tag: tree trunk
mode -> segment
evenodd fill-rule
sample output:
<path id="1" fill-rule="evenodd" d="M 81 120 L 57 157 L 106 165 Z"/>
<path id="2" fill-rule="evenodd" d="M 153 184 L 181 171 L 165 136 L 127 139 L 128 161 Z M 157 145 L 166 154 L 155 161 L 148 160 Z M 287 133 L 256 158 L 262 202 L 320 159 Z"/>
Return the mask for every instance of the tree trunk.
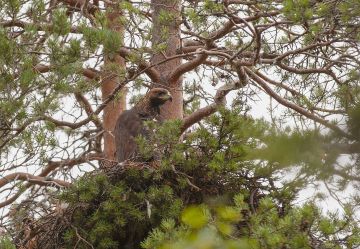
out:
<path id="1" fill-rule="evenodd" d="M 153 55 L 151 62 L 155 64 L 160 62 L 171 56 L 176 55 L 176 51 L 180 46 L 180 27 L 179 29 L 180 21 L 180 7 L 181 1 L 177 0 L 152 0 L 151 2 L 153 10 L 153 16 L 152 44 L 154 51 L 158 51 Z M 163 87 L 168 89 L 171 93 L 173 97 L 173 102 L 167 102 L 161 109 L 161 115 L 163 119 L 183 119 L 183 104 L 182 81 L 182 77 L 173 81 L 169 81 L 169 76 L 173 70 L 177 68 L 181 63 L 181 58 L 170 60 L 156 67 L 161 75 L 161 82 L 153 82 L 153 87 Z M 164 50 L 158 52 L 159 46 L 165 46 Z"/>
<path id="2" fill-rule="evenodd" d="M 103 127 L 105 131 L 104 136 L 104 156 L 106 159 L 113 160 L 115 159 L 115 143 L 113 133 L 115 126 L 117 120 L 122 111 L 126 109 L 126 89 L 124 88 L 120 93 L 119 97 L 109 103 L 104 110 L 103 115 Z M 110 58 L 106 57 L 105 60 L 105 73 L 103 77 L 102 88 L 101 86 L 102 94 L 102 99 L 104 100 L 111 94 L 114 89 L 119 83 L 120 75 L 113 72 L 108 72 L 107 67 L 110 64 L 116 63 L 119 67 L 118 72 L 125 71 L 125 62 L 123 58 L 119 55 L 115 55 Z M 109 21 L 109 26 L 108 28 L 119 33 L 123 37 L 124 28 L 120 21 L 120 18 L 122 14 L 120 9 L 113 9 L 108 13 L 107 17 Z M 110 7 L 114 8 L 114 6 Z"/>

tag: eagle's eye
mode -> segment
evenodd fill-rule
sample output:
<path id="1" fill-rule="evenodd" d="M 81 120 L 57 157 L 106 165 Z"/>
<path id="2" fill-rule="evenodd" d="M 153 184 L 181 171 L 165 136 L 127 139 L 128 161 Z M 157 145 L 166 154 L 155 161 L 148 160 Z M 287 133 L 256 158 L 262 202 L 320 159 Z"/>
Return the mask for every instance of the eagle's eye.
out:
<path id="1" fill-rule="evenodd" d="M 159 92 L 158 95 L 161 96 L 165 95 L 167 93 L 163 92 Z"/>

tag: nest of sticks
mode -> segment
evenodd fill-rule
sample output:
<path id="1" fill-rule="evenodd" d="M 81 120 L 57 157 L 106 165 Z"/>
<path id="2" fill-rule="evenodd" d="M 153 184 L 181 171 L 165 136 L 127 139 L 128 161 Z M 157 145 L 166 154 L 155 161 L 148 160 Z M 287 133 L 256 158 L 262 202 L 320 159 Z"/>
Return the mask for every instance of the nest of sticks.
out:
<path id="1" fill-rule="evenodd" d="M 225 179 L 220 175 L 215 175 L 208 177 L 206 173 L 206 167 L 198 167 L 197 169 L 188 174 L 178 171 L 174 168 L 162 172 L 162 179 L 153 178 L 138 182 L 146 187 L 149 184 L 164 184 L 164 179 L 166 184 L 171 186 L 179 197 L 184 200 L 184 203 L 202 203 L 206 197 L 217 196 L 230 192 L 236 192 L 241 188 L 251 189 L 251 197 L 249 203 L 253 211 L 257 208 L 259 201 L 263 196 L 259 190 L 257 181 L 248 176 L 246 172 L 230 172 Z M 17 228 L 17 234 L 14 238 L 17 248 L 26 249 L 65 249 L 64 233 L 71 228 L 76 234 L 78 242 L 82 244 L 88 244 L 90 249 L 94 247 L 84 239 L 78 231 L 79 228 L 74 227 L 73 222 L 74 213 L 80 210 L 86 210 L 95 203 L 84 203 L 75 204 L 59 203 L 53 207 L 50 211 L 40 217 L 34 218 L 25 217 L 21 223 Z M 100 167 L 99 169 L 88 173 L 83 176 L 91 178 L 101 174 L 106 176 L 110 183 L 115 183 L 129 178 L 129 172 L 135 170 L 148 173 L 158 173 L 159 162 L 144 163 L 134 162 L 127 162 L 119 163 L 114 161 L 104 160 L 99 163 Z M 187 186 L 185 189 L 179 187 L 179 178 L 187 182 Z M 243 178 L 243 182 L 238 180 Z"/>
<path id="2" fill-rule="evenodd" d="M 20 221 L 18 220 L 17 224 L 12 228 L 14 236 L 13 241 L 18 249 L 62 249 L 66 247 L 63 238 L 64 234 L 68 229 L 73 228 L 77 234 L 79 241 L 86 242 L 77 231 L 77 228 L 73 226 L 72 222 L 74 214 L 78 209 L 82 210 L 86 209 L 89 204 L 81 203 L 69 206 L 65 203 L 57 202 L 50 211 L 38 218 L 22 216 Z M 87 173 L 84 177 L 92 177 L 101 174 L 105 174 L 109 180 L 113 182 L 123 178 L 128 169 L 136 169 L 140 170 L 145 169 L 150 169 L 157 166 L 154 164 L 149 164 L 133 162 L 127 162 L 119 163 L 115 161 L 105 160 L 100 161 L 100 169 Z M 93 248 L 90 243 L 88 248 Z"/>

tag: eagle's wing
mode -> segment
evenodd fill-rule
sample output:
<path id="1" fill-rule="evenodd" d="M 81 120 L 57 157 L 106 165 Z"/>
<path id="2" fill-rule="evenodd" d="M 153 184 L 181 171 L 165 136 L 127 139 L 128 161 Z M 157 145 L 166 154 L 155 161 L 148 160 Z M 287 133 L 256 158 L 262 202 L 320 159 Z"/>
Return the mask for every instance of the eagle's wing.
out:
<path id="1" fill-rule="evenodd" d="M 116 124 L 114 132 L 116 148 L 116 159 L 120 162 L 136 157 L 138 153 L 138 147 L 136 143 L 135 138 L 141 134 L 143 129 L 143 122 L 137 113 L 134 109 L 129 109 L 131 110 L 124 111 L 119 117 Z"/>

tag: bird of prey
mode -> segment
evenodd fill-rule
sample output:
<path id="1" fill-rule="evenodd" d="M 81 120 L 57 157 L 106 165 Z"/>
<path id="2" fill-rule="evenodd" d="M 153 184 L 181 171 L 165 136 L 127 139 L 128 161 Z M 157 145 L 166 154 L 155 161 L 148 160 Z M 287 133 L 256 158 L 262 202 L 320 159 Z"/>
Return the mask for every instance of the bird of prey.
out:
<path id="1" fill-rule="evenodd" d="M 160 112 L 160 106 L 164 104 L 168 101 L 172 101 L 172 97 L 169 91 L 163 88 L 153 88 L 132 108 L 123 112 L 119 117 L 116 123 L 114 131 L 116 149 L 116 153 L 115 157 L 118 162 L 122 162 L 126 160 L 138 161 L 142 160 L 139 154 L 138 146 L 136 142 L 136 137 L 143 136 L 145 139 L 149 137 L 149 131 L 145 128 L 144 122 L 152 120 L 158 120 Z"/>

